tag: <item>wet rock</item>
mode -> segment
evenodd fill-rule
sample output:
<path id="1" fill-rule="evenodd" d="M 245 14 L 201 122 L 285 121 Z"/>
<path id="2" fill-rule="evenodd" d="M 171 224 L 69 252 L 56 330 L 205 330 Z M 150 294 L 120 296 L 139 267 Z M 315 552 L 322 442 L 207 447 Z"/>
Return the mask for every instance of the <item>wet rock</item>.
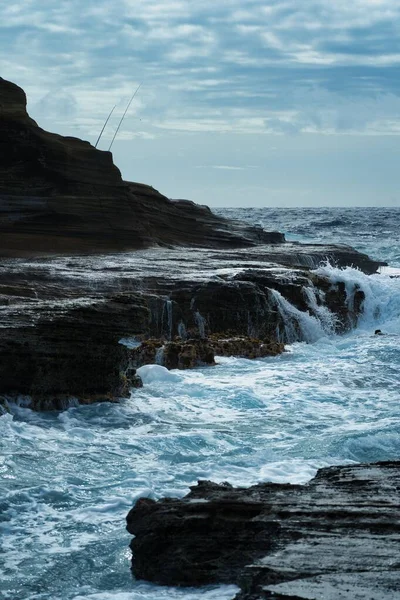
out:
<path id="1" fill-rule="evenodd" d="M 28 394 L 37 408 L 59 408 L 75 398 L 82 402 L 123 397 L 141 380 L 130 374 L 132 354 L 119 341 L 123 338 L 163 340 L 164 363 L 170 368 L 188 368 L 202 364 L 213 364 L 215 352 L 254 357 L 279 353 L 280 344 L 304 338 L 299 318 L 283 316 L 277 293 L 298 310 L 318 318 L 318 302 L 330 309 L 336 320 L 334 331 L 342 331 L 354 324 L 364 301 L 360 289 L 349 302 L 343 285 L 332 286 L 328 280 L 309 272 L 328 258 L 340 266 L 353 265 L 370 274 L 381 264 L 349 247 L 285 243 L 282 234 L 219 218 L 207 208 L 185 200 L 171 201 L 148 185 L 123 181 L 110 153 L 97 150 L 86 141 L 45 132 L 27 114 L 25 93 L 17 86 L 0 78 L 0 258 L 0 395 Z M 155 363 L 158 347 L 148 341 L 138 364 Z M 217 334 L 220 341 L 214 347 L 204 340 Z"/>
<path id="2" fill-rule="evenodd" d="M 141 498 L 127 516 L 127 530 L 136 537 L 131 541 L 133 573 L 135 577 L 165 585 L 201 585 L 215 583 L 235 583 L 242 588 L 237 600 L 260 600 L 266 598 L 295 598 L 310 599 L 398 598 L 400 591 L 400 523 L 399 518 L 400 462 L 392 461 L 373 464 L 323 468 L 307 485 L 297 485 L 264 483 L 245 489 L 201 480 L 184 499 L 165 498 L 157 502 Z"/>
<path id="3" fill-rule="evenodd" d="M 217 356 L 228 356 L 241 357 L 250 359 L 261 358 L 271 356 L 276 356 L 284 352 L 284 344 L 271 339 L 267 339 L 263 341 L 252 337 L 235 337 L 226 339 L 220 338 L 213 338 L 211 344 L 214 351 Z"/>
<path id="4" fill-rule="evenodd" d="M 202 366 L 215 364 L 213 348 L 209 340 L 195 339 L 187 341 L 178 340 L 170 342 L 165 342 L 161 340 L 150 339 L 145 341 L 138 347 L 130 351 L 131 364 L 137 367 L 148 364 L 160 364 L 168 369 L 187 369 Z"/>
<path id="5" fill-rule="evenodd" d="M 30 394 L 38 408 L 53 406 L 57 409 L 72 397 L 84 402 L 127 397 L 130 387 L 141 383 L 129 374 L 129 368 L 159 362 L 170 368 L 185 368 L 214 363 L 214 354 L 254 358 L 281 353 L 284 343 L 304 339 L 301 315 L 318 317 L 318 306 L 324 306 L 330 310 L 335 324 L 332 331 L 341 331 L 354 324 L 358 311 L 362 309 L 361 290 L 356 291 L 350 304 L 344 286 L 332 286 L 328 279 L 316 276 L 308 270 L 288 269 L 260 262 L 256 268 L 244 268 L 249 264 L 254 265 L 254 256 L 236 258 L 229 252 L 220 254 L 214 265 L 192 278 L 176 272 L 178 255 L 173 251 L 151 251 L 148 260 L 145 252 L 106 260 L 99 257 L 0 262 L 0 299 L 0 394 Z M 284 315 L 275 294 L 286 299 L 299 314 Z M 195 269 L 203 255 L 188 249 L 187 254 L 193 260 L 185 270 Z M 119 343 L 121 339 L 134 339 L 136 347 L 142 341 L 141 350 L 132 350 Z"/>
<path id="6" fill-rule="evenodd" d="M 163 350 L 163 364 L 166 368 L 171 369 L 175 368 L 182 369 L 186 369 L 195 367 L 215 364 L 213 348 L 207 340 L 203 340 L 190 340 L 186 342 L 171 342 L 164 345 Z"/>
<path id="7" fill-rule="evenodd" d="M 137 368 L 147 364 L 160 364 L 168 369 L 189 369 L 194 367 L 215 365 L 215 355 L 243 357 L 251 359 L 272 356 L 276 356 L 284 351 L 284 344 L 271 339 L 262 341 L 248 336 L 226 338 L 222 338 L 217 335 L 213 335 L 209 338 L 192 338 L 186 341 L 177 339 L 171 342 L 166 342 L 162 340 L 152 339 L 143 341 L 138 347 L 130 350 L 130 364 Z"/>
<path id="8" fill-rule="evenodd" d="M 123 298 L 119 296 L 88 306 L 77 307 L 60 314 L 54 313 L 43 315 L 35 325 L 19 327 L 0 328 L 0 394 L 15 397 L 28 394 L 32 399 L 31 407 L 39 410 L 64 409 L 71 398 L 78 398 L 81 403 L 116 400 L 129 395 L 130 388 L 141 384 L 130 367 L 127 348 L 118 343 L 122 331 L 136 335 L 145 329 L 148 319 L 148 310 L 141 296 L 130 295 Z"/>
<path id="9" fill-rule="evenodd" d="M 357 284 L 355 287 L 351 298 L 348 298 L 344 282 L 331 283 L 324 278 L 311 273 L 310 279 L 319 291 L 320 289 L 323 293 L 323 303 L 337 316 L 336 330 L 340 333 L 348 330 L 356 326 L 358 319 L 363 309 L 363 303 L 365 299 L 365 295 L 363 291 L 359 289 Z"/>

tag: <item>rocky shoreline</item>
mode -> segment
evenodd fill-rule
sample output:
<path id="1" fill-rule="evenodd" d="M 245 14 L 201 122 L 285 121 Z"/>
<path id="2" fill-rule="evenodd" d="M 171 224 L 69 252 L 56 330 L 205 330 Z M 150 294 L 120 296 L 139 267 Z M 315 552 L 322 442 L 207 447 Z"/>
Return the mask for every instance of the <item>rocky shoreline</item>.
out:
<path id="1" fill-rule="evenodd" d="M 163 585 L 195 586 L 216 583 L 236 583 L 241 589 L 235 600 L 263 600 L 269 598 L 279 600 L 379 599 L 396 600 L 400 595 L 400 527 L 399 512 L 400 462 L 394 462 L 324 468 L 306 485 L 264 483 L 248 488 L 234 488 L 227 483 L 219 484 L 200 480 L 183 499 L 165 498 L 157 502 L 147 498 L 141 498 L 127 516 L 127 530 L 135 536 L 131 543 L 133 575 Z"/>
<path id="2" fill-rule="evenodd" d="M 259 246 L 257 257 L 235 251 L 208 251 L 208 267 L 202 265 L 203 251 L 188 251 L 185 265 L 179 252 L 172 249 L 161 252 L 153 250 L 105 257 L 54 258 L 27 262 L 11 260 L 0 262 L 1 283 L 0 288 L 0 393 L 3 403 L 22 394 L 32 398 L 31 407 L 38 410 L 59 409 L 69 406 L 69 401 L 87 403 L 126 397 L 137 383 L 135 368 L 156 360 L 156 352 L 164 347 L 165 364 L 171 368 L 191 367 L 203 364 L 213 364 L 215 353 L 254 357 L 273 354 L 286 343 L 302 338 L 301 318 L 313 316 L 318 321 L 321 308 L 327 308 L 332 318 L 332 331 L 344 331 L 353 326 L 362 307 L 363 292 L 355 289 L 350 303 L 343 284 L 332 285 L 328 279 L 317 275 L 306 268 L 289 268 L 269 262 L 269 248 Z M 296 312 L 292 316 L 285 314 L 285 301 Z M 213 356 L 205 359 L 198 352 L 201 347 Z M 139 350 L 130 348 L 141 343 L 145 344 Z"/>
<path id="3" fill-rule="evenodd" d="M 21 395 L 30 396 L 32 409 L 61 409 L 73 402 L 114 401 L 127 395 L 131 387 L 140 384 L 134 369 L 144 363 L 120 340 L 158 339 L 158 349 L 169 343 L 165 357 L 170 368 L 213 363 L 215 352 L 254 357 L 277 353 L 277 345 L 303 338 L 298 319 L 294 318 L 289 331 L 285 324 L 284 301 L 302 313 L 319 318 L 320 306 L 332 312 L 333 330 L 342 331 L 354 324 L 364 296 L 356 289 L 350 303 L 343 284 L 333 286 L 326 278 L 317 276 L 309 271 L 328 259 L 339 266 L 352 265 L 373 274 L 381 264 L 347 246 L 319 246 L 285 242 L 283 234 L 218 217 L 207 208 L 185 200 L 171 201 L 149 186 L 123 181 L 110 153 L 98 151 L 87 142 L 43 131 L 27 114 L 25 93 L 17 85 L 0 78 L 0 379 L 0 405 Z M 203 361 L 196 339 L 201 339 L 210 356 Z M 172 343 L 184 345 L 172 359 Z M 217 339 L 225 340 L 224 344 L 215 345 Z"/>
<path id="4" fill-rule="evenodd" d="M 283 234 L 220 218 L 207 208 L 185 200 L 171 201 L 148 185 L 123 181 L 110 153 L 98 151 L 87 142 L 43 131 L 27 114 L 25 93 L 17 86 L 0 78 L 0 409 L 7 410 L 10 401 L 23 401 L 35 410 L 63 410 L 73 403 L 116 402 L 142 383 L 135 370 L 155 362 L 171 369 L 213 365 L 218 355 L 258 358 L 280 355 L 286 343 L 307 339 L 302 323 L 306 319 L 334 334 L 353 328 L 363 308 L 364 293 L 354 285 L 351 291 L 314 271 L 327 260 L 340 267 L 353 266 L 370 275 L 382 264 L 346 246 L 304 245 L 286 242 Z M 394 599 L 400 597 L 398 495 L 400 462 L 325 468 L 306 486 L 263 484 L 247 489 L 201 481 L 184 499 L 139 500 L 128 516 L 128 530 L 136 536 L 132 543 L 134 576 L 167 585 L 197 585 L 209 583 L 235 583 L 242 588 L 237 600 L 333 598 Z"/>
<path id="5" fill-rule="evenodd" d="M 15 84 L 0 78 L 0 257 L 26 257 L 117 252 L 150 247 L 156 245 L 165 247 L 186 245 L 210 248 L 250 247 L 262 243 L 282 243 L 285 237 L 278 232 L 266 232 L 259 228 L 220 218 L 207 208 L 186 200 L 170 200 L 149 185 L 124 181 L 118 168 L 114 165 L 111 153 L 95 149 L 89 142 L 44 131 L 28 114 L 26 109 L 27 101 L 24 91 Z"/>

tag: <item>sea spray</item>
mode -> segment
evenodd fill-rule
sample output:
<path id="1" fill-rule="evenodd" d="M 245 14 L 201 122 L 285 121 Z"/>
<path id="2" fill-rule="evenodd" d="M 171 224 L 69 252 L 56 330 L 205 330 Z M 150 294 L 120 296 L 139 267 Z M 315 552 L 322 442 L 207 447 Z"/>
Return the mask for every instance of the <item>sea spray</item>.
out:
<path id="1" fill-rule="evenodd" d="M 325 298 L 324 292 L 313 287 L 304 287 L 303 292 L 306 298 L 306 301 L 312 314 L 316 316 L 320 322 L 323 329 L 326 334 L 331 334 L 335 333 L 335 330 L 338 323 L 338 317 L 324 304 Z"/>
<path id="2" fill-rule="evenodd" d="M 318 268 L 315 273 L 320 276 L 328 278 L 332 284 L 343 283 L 345 286 L 349 310 L 351 310 L 355 291 L 361 290 L 364 295 L 364 300 L 361 306 L 361 312 L 359 316 L 357 325 L 359 329 L 370 330 L 383 327 L 387 333 L 400 333 L 400 279 L 383 274 L 367 275 L 357 269 L 349 267 L 341 269 L 328 264 Z"/>
<path id="3" fill-rule="evenodd" d="M 288 343 L 292 343 L 298 341 L 314 342 L 320 338 L 325 336 L 332 331 L 325 331 L 323 325 L 327 320 L 325 316 L 323 321 L 320 321 L 318 317 L 313 315 L 308 312 L 299 310 L 286 299 L 276 290 L 271 290 L 283 323 L 284 335 L 278 334 L 278 340 Z"/>
<path id="4" fill-rule="evenodd" d="M 145 384 L 156 382 L 179 382 L 181 377 L 161 365 L 155 364 L 153 365 L 145 365 L 137 369 L 137 373 Z"/>

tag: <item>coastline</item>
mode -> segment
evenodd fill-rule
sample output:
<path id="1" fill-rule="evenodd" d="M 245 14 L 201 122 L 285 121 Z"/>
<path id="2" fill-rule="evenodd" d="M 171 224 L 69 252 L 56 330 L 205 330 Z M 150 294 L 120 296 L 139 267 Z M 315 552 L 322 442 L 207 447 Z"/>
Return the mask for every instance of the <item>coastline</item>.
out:
<path id="1" fill-rule="evenodd" d="M 218 217 L 207 208 L 185 200 L 171 201 L 150 186 L 123 181 L 110 153 L 98 152 L 86 142 L 43 132 L 27 115 L 25 94 L 16 86 L 0 79 L 2 141 L 13 150 L 1 166 L 0 220 L 0 407 L 4 406 L 4 422 L 12 421 L 8 404 L 18 400 L 45 419 L 54 411 L 68 422 L 68 408 L 97 410 L 101 402 L 111 409 L 122 399 L 139 397 L 141 381 L 136 371 L 147 365 L 183 369 L 215 364 L 215 355 L 281 360 L 285 345 L 300 341 L 313 342 L 317 335 L 350 332 L 364 315 L 366 295 L 358 281 L 348 282 L 318 267 L 330 261 L 341 268 L 357 267 L 359 275 L 376 273 L 383 264 L 345 245 L 288 243 L 282 233 Z M 266 484 L 238 492 L 228 486 L 202 482 L 185 500 L 144 500 L 147 491 L 141 493 L 131 518 L 145 517 L 140 526 L 145 537 L 152 531 L 154 512 L 165 506 L 178 514 L 178 541 L 172 536 L 173 551 L 186 556 L 185 542 L 201 553 L 187 560 L 182 580 L 167 546 L 161 553 L 151 545 L 150 555 L 158 555 L 163 564 L 152 563 L 153 574 L 135 567 L 138 576 L 163 583 L 198 585 L 186 574 L 200 564 L 206 574 L 200 582 L 236 582 L 242 586 L 241 600 L 264 598 L 312 598 L 328 585 L 350 600 L 366 589 L 395 594 L 399 587 L 394 490 L 398 489 L 399 465 L 393 462 L 371 465 L 332 467 L 319 474 L 307 487 Z M 274 563 L 225 562 L 212 580 L 213 564 L 220 523 L 229 534 L 228 556 L 237 543 L 236 557 L 250 551 L 251 542 L 260 543 L 254 555 L 258 561 L 273 537 L 279 538 Z M 151 562 L 141 551 L 139 535 L 133 545 L 137 561 Z M 79 454 L 89 452 L 91 433 L 77 426 L 78 435 L 89 442 Z M 169 518 L 162 519 L 157 535 L 165 541 Z M 312 524 L 307 531 L 297 531 L 296 518 Z M 303 570 L 292 567 L 300 556 L 306 566 Z M 275 517 L 261 518 L 260 497 L 264 493 L 262 512 Z M 324 570 L 316 568 L 327 552 Z M 362 505 L 362 509 L 352 510 L 351 504 Z M 357 554 L 367 538 L 366 550 Z M 269 503 L 275 493 L 278 504 Z M 315 544 L 323 550 L 313 554 Z M 378 559 L 372 554 L 379 547 Z"/>

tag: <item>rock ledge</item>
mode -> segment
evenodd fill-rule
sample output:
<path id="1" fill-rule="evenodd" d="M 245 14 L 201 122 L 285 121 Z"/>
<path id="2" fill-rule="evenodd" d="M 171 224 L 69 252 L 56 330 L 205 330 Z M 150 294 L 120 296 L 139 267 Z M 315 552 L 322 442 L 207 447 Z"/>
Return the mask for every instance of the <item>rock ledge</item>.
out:
<path id="1" fill-rule="evenodd" d="M 133 554 L 132 567 L 135 577 L 166 585 L 201 585 L 215 583 L 237 583 L 242 589 L 236 600 L 286 599 L 393 599 L 400 599 L 400 461 L 324 468 L 306 486 L 266 483 L 243 489 L 201 480 L 184 499 L 140 500 L 127 516 L 127 530 L 136 536 L 131 543 Z"/>

